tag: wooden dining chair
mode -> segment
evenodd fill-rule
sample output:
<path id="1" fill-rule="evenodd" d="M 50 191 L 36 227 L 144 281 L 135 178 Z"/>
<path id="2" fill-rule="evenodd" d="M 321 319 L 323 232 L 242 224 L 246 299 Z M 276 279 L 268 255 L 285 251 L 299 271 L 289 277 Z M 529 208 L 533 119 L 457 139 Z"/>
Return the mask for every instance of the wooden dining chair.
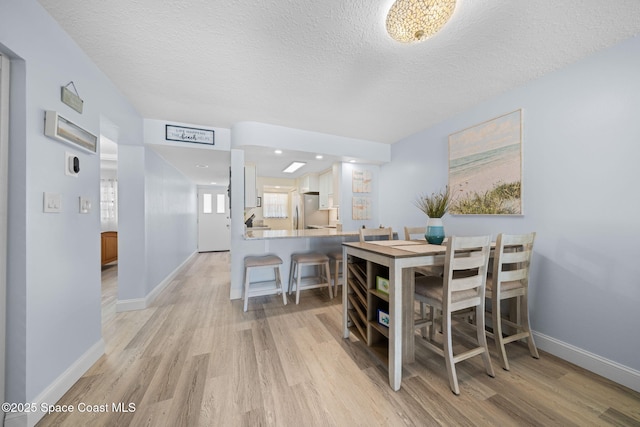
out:
<path id="1" fill-rule="evenodd" d="M 528 280 L 535 237 L 535 233 L 515 235 L 501 234 L 497 237 L 494 254 L 493 269 L 487 280 L 486 298 L 491 301 L 491 321 L 493 332 L 487 331 L 487 335 L 495 340 L 498 353 L 503 369 L 510 370 L 506 351 L 505 344 L 526 338 L 532 358 L 540 358 L 532 336 L 529 323 L 528 300 Z M 501 301 L 515 299 L 515 305 L 511 305 L 515 312 L 508 318 L 502 315 Z M 505 336 L 505 326 L 515 333 Z"/>
<path id="2" fill-rule="evenodd" d="M 393 231 L 391 227 L 385 228 L 362 228 L 359 230 L 360 240 L 362 243 L 372 237 L 377 237 L 388 240 L 393 240 Z"/>
<path id="3" fill-rule="evenodd" d="M 444 278 L 425 276 L 416 279 L 415 290 L 415 299 L 425 303 L 431 307 L 430 313 L 441 312 L 442 334 L 442 347 L 434 341 L 434 323 L 437 319 L 432 315 L 425 319 L 415 321 L 415 328 L 422 328 L 427 323 L 431 324 L 429 337 L 423 342 L 427 347 L 444 357 L 451 389 L 455 395 L 460 395 L 455 364 L 477 355 L 481 355 L 488 375 L 494 378 L 485 332 L 485 290 L 490 249 L 491 235 L 471 237 L 450 237 L 446 244 Z M 475 338 L 463 333 L 455 335 L 466 339 L 475 346 L 457 354 L 453 353 L 452 329 L 455 312 L 474 308 L 477 321 L 473 324 L 462 320 L 456 322 L 456 330 L 467 328 L 475 329 Z"/>
<path id="4" fill-rule="evenodd" d="M 404 226 L 404 240 L 422 240 L 426 242 L 426 226 Z M 438 265 L 434 266 L 419 266 L 413 268 L 416 277 L 425 276 L 434 276 L 443 277 L 443 267 Z M 426 304 L 420 302 L 420 319 L 426 319 L 427 315 L 427 309 Z M 423 334 L 427 334 L 427 326 L 425 326 L 423 330 Z"/>
<path id="5" fill-rule="evenodd" d="M 407 240 L 426 240 L 425 236 L 426 230 L 426 226 L 414 227 L 409 227 L 405 226 L 404 229 L 404 239 Z"/>

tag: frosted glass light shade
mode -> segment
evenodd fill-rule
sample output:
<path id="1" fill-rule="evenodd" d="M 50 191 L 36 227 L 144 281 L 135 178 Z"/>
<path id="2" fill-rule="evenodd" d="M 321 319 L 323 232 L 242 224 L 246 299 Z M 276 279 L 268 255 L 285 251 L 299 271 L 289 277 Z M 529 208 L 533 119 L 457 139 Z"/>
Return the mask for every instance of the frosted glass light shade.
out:
<path id="1" fill-rule="evenodd" d="M 417 42 L 428 38 L 441 29 L 450 18 L 455 8 L 456 0 L 397 0 L 389 10 L 386 21 L 386 25 L 387 31 L 391 37 L 397 41 L 404 43 L 408 43 Z"/>

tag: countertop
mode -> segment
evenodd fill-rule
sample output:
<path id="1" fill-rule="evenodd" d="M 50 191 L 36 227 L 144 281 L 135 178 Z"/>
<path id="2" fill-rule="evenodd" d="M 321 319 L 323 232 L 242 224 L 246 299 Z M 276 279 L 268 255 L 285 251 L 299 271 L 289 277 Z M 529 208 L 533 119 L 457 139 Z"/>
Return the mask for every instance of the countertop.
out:
<path id="1" fill-rule="evenodd" d="M 248 240 L 275 239 L 292 238 L 312 238 L 331 237 L 354 236 L 359 236 L 359 231 L 338 231 L 334 228 L 322 228 L 320 229 L 286 230 L 247 230 L 244 237 Z"/>

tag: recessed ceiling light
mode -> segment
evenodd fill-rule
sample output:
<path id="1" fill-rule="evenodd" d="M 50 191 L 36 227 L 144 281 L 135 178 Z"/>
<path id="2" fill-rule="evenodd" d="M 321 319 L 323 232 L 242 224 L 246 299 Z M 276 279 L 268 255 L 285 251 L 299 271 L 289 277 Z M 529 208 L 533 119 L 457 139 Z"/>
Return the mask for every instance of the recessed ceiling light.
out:
<path id="1" fill-rule="evenodd" d="M 293 161 L 288 167 L 283 170 L 284 173 L 292 173 L 294 172 L 305 165 L 307 163 L 303 162 L 301 162 Z"/>
<path id="2" fill-rule="evenodd" d="M 212 185 L 216 185 L 218 183 L 214 182 L 209 183 Z"/>
<path id="3" fill-rule="evenodd" d="M 355 163 L 357 161 L 353 159 L 348 162 L 352 163 Z"/>
<path id="4" fill-rule="evenodd" d="M 319 160 L 324 158 L 323 157 L 322 155 L 321 155 L 316 155 L 315 158 Z"/>
<path id="5" fill-rule="evenodd" d="M 276 185 L 275 188 L 277 189 L 282 188 L 278 185 Z"/>
<path id="6" fill-rule="evenodd" d="M 208 165 L 200 164 L 196 164 L 196 167 L 199 168 L 208 168 Z"/>
<path id="7" fill-rule="evenodd" d="M 277 150 L 274 151 L 275 154 L 282 154 L 282 150 L 277 149 Z"/>

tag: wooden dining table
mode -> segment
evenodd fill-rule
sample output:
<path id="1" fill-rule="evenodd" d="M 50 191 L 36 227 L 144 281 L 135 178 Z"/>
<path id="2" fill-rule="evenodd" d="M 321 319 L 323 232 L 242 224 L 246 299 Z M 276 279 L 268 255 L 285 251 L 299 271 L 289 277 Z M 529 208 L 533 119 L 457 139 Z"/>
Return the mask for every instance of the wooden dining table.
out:
<path id="1" fill-rule="evenodd" d="M 413 267 L 440 265 L 444 265 L 445 246 L 429 244 L 425 241 L 383 240 L 363 242 L 346 242 L 342 243 L 344 260 L 351 260 L 351 264 L 358 262 L 366 267 L 351 267 L 349 262 L 345 262 L 343 272 L 344 281 L 343 302 L 343 336 L 348 339 L 352 330 L 369 345 L 373 344 L 373 336 L 388 335 L 388 349 L 379 352 L 383 361 L 386 352 L 390 387 L 396 392 L 401 387 L 403 363 L 414 363 L 414 301 L 415 279 Z M 377 321 L 378 299 L 388 299 L 389 324 L 387 329 Z M 388 296 L 376 289 L 376 280 L 379 274 L 388 273 Z M 357 284 L 360 280 L 366 282 L 366 302 L 362 299 L 363 288 Z M 384 338 L 377 342 L 378 347 L 384 347 Z M 363 324 L 357 326 L 362 316 L 367 316 Z M 382 307 L 387 305 L 382 301 Z"/>

